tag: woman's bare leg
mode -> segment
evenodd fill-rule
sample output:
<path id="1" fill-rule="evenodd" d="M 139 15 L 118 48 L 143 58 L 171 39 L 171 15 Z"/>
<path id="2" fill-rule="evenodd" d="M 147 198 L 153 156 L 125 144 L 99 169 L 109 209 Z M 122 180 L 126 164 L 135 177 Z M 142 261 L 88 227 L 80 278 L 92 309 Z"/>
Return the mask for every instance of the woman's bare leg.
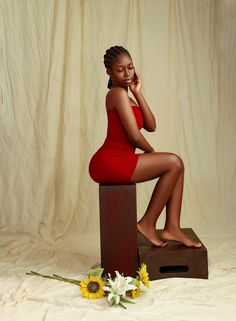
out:
<path id="1" fill-rule="evenodd" d="M 166 220 L 164 229 L 161 235 L 162 238 L 167 240 L 178 241 L 184 244 L 189 247 L 201 247 L 201 243 L 197 243 L 192 241 L 181 231 L 180 226 L 180 219 L 182 200 L 183 191 L 184 173 L 184 168 L 183 168 L 176 184 L 168 201 L 166 205 Z"/>
<path id="2" fill-rule="evenodd" d="M 174 239 L 179 241 L 188 246 L 199 246 L 198 244 L 191 241 L 182 233 L 179 227 L 179 222 L 182 198 L 183 184 L 183 164 L 181 159 L 177 155 L 169 153 L 149 153 L 140 155 L 136 168 L 131 178 L 131 182 L 140 182 L 150 180 L 159 177 L 159 179 L 155 187 L 147 209 L 143 217 L 137 224 L 137 230 L 150 240 L 155 246 L 165 246 L 164 242 L 157 237 L 156 232 L 156 222 L 166 204 L 168 208 L 167 213 L 167 222 L 162 237 L 166 239 Z"/>

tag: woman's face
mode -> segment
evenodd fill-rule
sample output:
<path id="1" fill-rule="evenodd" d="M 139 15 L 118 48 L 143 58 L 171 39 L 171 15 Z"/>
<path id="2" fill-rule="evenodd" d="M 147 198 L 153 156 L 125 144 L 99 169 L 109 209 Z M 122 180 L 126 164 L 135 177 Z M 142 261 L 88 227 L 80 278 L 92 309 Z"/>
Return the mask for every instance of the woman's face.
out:
<path id="1" fill-rule="evenodd" d="M 125 54 L 120 54 L 116 59 L 114 63 L 113 64 L 111 69 L 108 69 L 107 73 L 110 75 L 112 82 L 112 86 L 115 87 L 117 86 L 127 88 L 131 83 L 134 77 L 135 71 L 134 66 L 132 60 L 129 55 Z"/>

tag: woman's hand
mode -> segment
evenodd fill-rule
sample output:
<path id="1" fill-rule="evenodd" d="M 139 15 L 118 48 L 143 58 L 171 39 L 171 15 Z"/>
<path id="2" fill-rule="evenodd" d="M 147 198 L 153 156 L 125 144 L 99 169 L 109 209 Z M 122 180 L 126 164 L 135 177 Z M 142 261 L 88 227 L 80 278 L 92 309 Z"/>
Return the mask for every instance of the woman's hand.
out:
<path id="1" fill-rule="evenodd" d="M 132 93 L 136 93 L 141 91 L 141 79 L 139 74 L 135 68 L 134 75 L 134 77 L 132 81 L 132 82 L 129 87 Z"/>

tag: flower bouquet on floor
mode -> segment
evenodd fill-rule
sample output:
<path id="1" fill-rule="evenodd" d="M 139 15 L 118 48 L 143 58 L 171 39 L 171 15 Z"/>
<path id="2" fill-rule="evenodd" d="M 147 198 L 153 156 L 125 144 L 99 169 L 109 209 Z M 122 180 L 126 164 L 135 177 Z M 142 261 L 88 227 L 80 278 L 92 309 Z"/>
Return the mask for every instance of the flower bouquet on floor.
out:
<path id="1" fill-rule="evenodd" d="M 40 273 L 32 271 L 25 274 L 29 275 L 40 276 L 46 278 L 62 281 L 74 284 L 80 287 L 80 289 L 82 296 L 88 299 L 97 299 L 106 296 L 108 301 L 109 305 L 114 306 L 120 306 L 126 309 L 125 303 L 134 303 L 129 299 L 134 299 L 140 294 L 141 288 L 141 283 L 145 286 L 150 288 L 150 283 L 146 265 L 142 264 L 140 268 L 137 272 L 137 276 L 135 278 L 128 276 L 124 276 L 117 271 L 115 271 L 115 276 L 113 279 L 110 274 L 104 277 L 102 275 L 104 269 L 99 267 L 89 270 L 85 278 L 81 280 L 77 280 L 63 277 L 56 274 L 50 275 L 44 275 Z"/>

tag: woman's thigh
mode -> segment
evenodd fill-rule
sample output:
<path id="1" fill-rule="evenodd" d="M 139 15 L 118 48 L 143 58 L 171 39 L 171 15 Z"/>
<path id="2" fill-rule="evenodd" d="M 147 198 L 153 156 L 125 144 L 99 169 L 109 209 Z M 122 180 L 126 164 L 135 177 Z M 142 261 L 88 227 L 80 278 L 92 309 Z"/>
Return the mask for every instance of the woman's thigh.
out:
<path id="1" fill-rule="evenodd" d="M 136 167 L 131 178 L 131 183 L 136 183 L 150 180 L 159 177 L 165 173 L 171 170 L 181 172 L 184 167 L 183 163 L 181 159 L 178 155 L 172 153 L 158 152 L 153 153 L 148 153 L 140 154 L 138 160 Z"/>

